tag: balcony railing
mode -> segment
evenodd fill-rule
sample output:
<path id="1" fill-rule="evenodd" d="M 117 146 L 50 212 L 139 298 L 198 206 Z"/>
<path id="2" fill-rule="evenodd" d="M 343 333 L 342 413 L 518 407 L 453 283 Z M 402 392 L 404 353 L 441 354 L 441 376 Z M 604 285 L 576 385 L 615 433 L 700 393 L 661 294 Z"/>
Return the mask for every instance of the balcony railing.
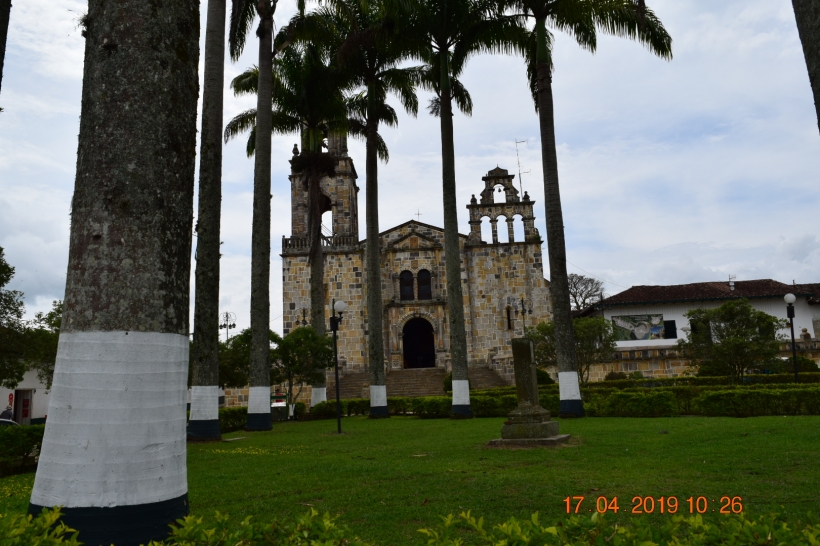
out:
<path id="1" fill-rule="evenodd" d="M 348 235 L 343 235 L 329 236 L 321 235 L 322 246 L 326 248 L 337 248 L 354 246 L 358 244 L 358 240 L 356 236 Z M 282 241 L 282 250 L 307 250 L 310 246 L 308 237 L 293 237 L 287 238 L 283 236 Z"/>

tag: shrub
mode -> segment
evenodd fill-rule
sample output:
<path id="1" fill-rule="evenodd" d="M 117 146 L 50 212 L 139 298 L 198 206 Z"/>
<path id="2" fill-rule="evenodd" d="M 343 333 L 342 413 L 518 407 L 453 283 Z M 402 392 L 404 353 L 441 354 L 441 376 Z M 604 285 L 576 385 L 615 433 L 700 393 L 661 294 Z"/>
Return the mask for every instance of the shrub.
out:
<path id="1" fill-rule="evenodd" d="M 443 383 L 443 385 L 444 391 L 448 393 L 452 392 L 452 372 L 449 372 L 445 377 Z"/>
<path id="2" fill-rule="evenodd" d="M 820 415 L 820 388 L 800 388 L 798 389 L 739 389 L 705 392 L 693 401 L 699 412 L 705 415 L 714 416 L 724 416 L 745 417 L 767 415 Z"/>
<path id="3" fill-rule="evenodd" d="M 312 418 L 325 419 L 336 418 L 336 400 L 326 400 L 328 401 L 321 402 L 312 406 L 310 411 L 310 415 Z M 347 400 L 341 400 L 342 411 L 342 415 L 347 415 Z"/>
<path id="4" fill-rule="evenodd" d="M 627 373 L 615 371 L 611 371 L 605 376 L 604 381 L 623 380 L 628 379 Z"/>
<path id="5" fill-rule="evenodd" d="M 472 396 L 470 400 L 471 404 L 471 409 L 475 417 L 505 417 L 513 410 L 517 407 L 517 396 L 513 395 L 505 395 L 500 397 Z"/>
<path id="6" fill-rule="evenodd" d="M 415 415 L 422 418 L 445 418 L 450 416 L 451 411 L 452 401 L 450 397 L 443 396 L 439 397 L 427 397 L 411 398 L 411 404 L 412 410 Z"/>
<path id="7" fill-rule="evenodd" d="M 59 509 L 50 510 L 46 509 L 36 517 L 30 515 L 14 514 L 0 514 L 0 537 L 4 546 L 27 546 L 31 545 L 46 546 L 52 545 L 79 546 L 76 532 L 59 521 L 61 514 Z"/>
<path id="8" fill-rule="evenodd" d="M 316 510 L 312 509 L 305 514 L 296 517 L 294 521 L 263 523 L 255 522 L 249 517 L 239 523 L 232 523 L 229 517 L 218 513 L 206 520 L 202 517 L 189 516 L 177 521 L 177 525 L 172 528 L 170 537 L 163 542 L 152 542 L 150 546 L 213 546 L 226 544 L 310 546 L 333 546 L 337 545 L 366 546 L 346 528 L 337 524 L 335 518 L 326 513 L 320 518 Z"/>
<path id="9" fill-rule="evenodd" d="M 245 429 L 244 428 L 247 420 L 247 407 L 229 407 L 225 408 L 220 408 L 218 413 L 219 417 L 220 433 L 226 433 Z"/>
<path id="10" fill-rule="evenodd" d="M 369 415 L 370 411 L 370 399 L 357 398 L 359 399 L 348 399 L 346 407 L 346 415 Z M 335 410 L 334 411 L 334 417 L 335 415 Z"/>
<path id="11" fill-rule="evenodd" d="M 411 398 L 403 397 L 397 397 L 387 399 L 389 413 L 393 415 L 406 415 L 412 411 L 412 405 Z"/>
<path id="12" fill-rule="evenodd" d="M 820 525 L 813 523 L 793 523 L 778 515 L 766 515 L 750 518 L 743 514 L 705 519 L 701 516 L 674 516 L 661 522 L 650 519 L 634 519 L 625 524 L 596 514 L 589 516 L 572 516 L 552 524 L 541 524 L 537 512 L 528 520 L 511 519 L 499 525 L 485 527 L 484 518 L 475 519 L 468 510 L 457 518 L 451 515 L 445 518 L 438 529 L 421 529 L 428 546 L 456 546 L 464 543 L 457 531 L 464 529 L 471 539 L 469 543 L 495 546 L 608 544 L 614 546 L 673 544 L 680 546 L 701 546 L 725 544 L 817 544 L 820 537 Z"/>
<path id="13" fill-rule="evenodd" d="M 301 419 L 305 415 L 306 411 L 306 404 L 302 402 L 296 402 L 294 409 L 294 418 L 297 420 Z"/>
<path id="14" fill-rule="evenodd" d="M 26 426 L 10 426 L 0 427 L 0 469 L 6 468 L 13 471 L 15 467 L 23 466 L 28 458 L 39 452 L 45 428 L 45 425 L 30 425 Z"/>
<path id="15" fill-rule="evenodd" d="M 678 414 L 677 404 L 674 395 L 669 391 L 651 392 L 615 392 L 606 397 L 596 397 L 589 402 L 589 414 L 604 417 L 663 417 L 674 416 Z"/>
<path id="16" fill-rule="evenodd" d="M 555 385 L 556 383 L 552 378 L 548 372 L 540 368 L 536 368 L 537 382 L 538 385 Z"/>

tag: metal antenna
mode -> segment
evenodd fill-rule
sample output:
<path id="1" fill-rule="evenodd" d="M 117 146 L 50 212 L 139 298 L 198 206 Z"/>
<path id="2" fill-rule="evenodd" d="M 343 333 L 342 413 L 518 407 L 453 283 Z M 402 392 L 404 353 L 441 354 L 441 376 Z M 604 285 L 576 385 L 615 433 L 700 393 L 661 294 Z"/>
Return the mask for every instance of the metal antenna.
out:
<path id="1" fill-rule="evenodd" d="M 516 152 L 518 168 L 519 180 L 519 184 L 520 190 L 523 196 L 523 183 L 522 174 L 527 174 L 531 172 L 530 170 L 522 172 L 521 170 L 520 159 L 518 149 L 518 143 L 528 143 L 528 139 L 520 141 L 515 140 Z"/>

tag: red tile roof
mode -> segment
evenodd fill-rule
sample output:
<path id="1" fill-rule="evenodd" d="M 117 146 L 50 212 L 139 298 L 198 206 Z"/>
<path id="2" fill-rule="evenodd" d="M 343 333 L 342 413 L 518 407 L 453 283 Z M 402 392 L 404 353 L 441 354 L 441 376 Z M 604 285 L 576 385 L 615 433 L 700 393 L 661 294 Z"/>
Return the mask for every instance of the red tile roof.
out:
<path id="1" fill-rule="evenodd" d="M 789 285 L 770 279 L 746 281 L 734 281 L 734 291 L 730 287 L 728 281 L 709 282 L 664 286 L 635 286 L 604 300 L 605 306 L 640 304 L 733 299 L 740 298 L 761 298 L 782 297 L 789 292 L 799 296 L 807 296 L 810 303 L 820 303 L 820 283 L 811 284 Z"/>

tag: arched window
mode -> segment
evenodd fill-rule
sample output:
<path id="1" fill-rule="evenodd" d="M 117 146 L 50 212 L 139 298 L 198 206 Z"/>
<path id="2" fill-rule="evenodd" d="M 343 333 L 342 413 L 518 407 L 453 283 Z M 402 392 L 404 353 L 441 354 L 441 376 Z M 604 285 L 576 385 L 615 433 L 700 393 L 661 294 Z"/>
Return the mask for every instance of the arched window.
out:
<path id="1" fill-rule="evenodd" d="M 512 219 L 508 220 L 505 216 L 501 215 L 497 217 L 497 237 L 499 243 L 510 243 L 509 235 L 508 222 L 512 222 Z"/>
<path id="2" fill-rule="evenodd" d="M 418 300 L 432 300 L 432 292 L 431 273 L 427 270 L 424 269 L 419 271 L 417 276 L 418 282 Z"/>
<path id="3" fill-rule="evenodd" d="M 414 300 L 414 281 L 413 274 L 409 271 L 402 271 L 399 278 L 400 286 L 400 299 L 403 301 L 410 301 Z"/>

